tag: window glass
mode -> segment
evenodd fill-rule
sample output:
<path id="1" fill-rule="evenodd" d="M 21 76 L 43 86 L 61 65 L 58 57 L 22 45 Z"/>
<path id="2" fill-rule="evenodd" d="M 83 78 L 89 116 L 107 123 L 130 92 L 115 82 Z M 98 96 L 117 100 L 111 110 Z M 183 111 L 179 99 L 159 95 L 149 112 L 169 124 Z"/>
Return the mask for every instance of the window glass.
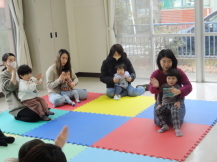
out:
<path id="1" fill-rule="evenodd" d="M 117 43 L 121 44 L 126 52 L 128 57 L 131 61 L 136 72 L 137 78 L 149 78 L 150 75 L 152 71 L 152 58 L 150 50 L 151 45 L 150 32 L 150 1 L 144 0 L 115 0 L 116 5 L 115 12 L 115 18 L 114 29 Z"/>
<path id="2" fill-rule="evenodd" d="M 11 18 L 7 2 L 7 0 L 0 0 L 0 56 L 2 59 L 2 55 L 7 52 L 15 53 L 14 42 L 13 31 L 12 27 Z M 2 61 L 0 61 L 0 65 L 2 65 Z"/>

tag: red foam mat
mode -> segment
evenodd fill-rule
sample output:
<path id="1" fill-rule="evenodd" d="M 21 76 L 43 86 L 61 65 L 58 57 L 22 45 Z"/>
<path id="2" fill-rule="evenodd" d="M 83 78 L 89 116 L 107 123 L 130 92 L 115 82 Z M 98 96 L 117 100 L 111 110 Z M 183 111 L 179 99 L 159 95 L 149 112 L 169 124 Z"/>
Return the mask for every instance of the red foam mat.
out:
<path id="1" fill-rule="evenodd" d="M 113 150 L 130 153 L 146 155 L 151 156 L 173 160 L 182 161 L 186 158 L 202 139 L 205 135 L 210 129 L 211 127 L 207 125 L 196 124 L 188 123 L 184 123 L 181 128 L 184 135 L 183 137 L 176 137 L 173 129 L 172 128 L 168 131 L 163 133 L 159 133 L 156 131 L 160 128 L 153 124 L 154 123 L 152 119 L 137 118 L 133 118 L 94 144 L 93 147 L 95 147 Z"/>
<path id="2" fill-rule="evenodd" d="M 74 106 L 69 105 L 65 105 L 58 107 L 53 107 L 52 102 L 51 104 L 48 98 L 48 95 L 42 97 L 46 100 L 47 104 L 48 102 L 48 107 L 56 109 L 65 110 L 71 111 L 79 107 L 92 101 L 93 100 L 94 100 L 103 95 L 105 94 L 101 93 L 96 93 L 88 92 L 88 96 L 86 100 L 82 100 L 81 103 L 76 103 L 76 105 Z"/>

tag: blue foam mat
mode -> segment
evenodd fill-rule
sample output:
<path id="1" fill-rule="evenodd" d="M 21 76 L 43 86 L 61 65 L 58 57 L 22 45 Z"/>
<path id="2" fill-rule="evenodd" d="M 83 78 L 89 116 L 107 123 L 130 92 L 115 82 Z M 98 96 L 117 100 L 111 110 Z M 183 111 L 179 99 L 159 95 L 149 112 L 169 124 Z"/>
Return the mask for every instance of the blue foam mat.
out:
<path id="1" fill-rule="evenodd" d="M 153 157 L 146 156 L 134 154 L 127 153 L 110 150 L 101 149 L 95 148 L 87 148 L 87 149 L 80 153 L 70 160 L 68 161 L 71 162 L 119 162 L 117 161 L 124 162 L 175 162 L 177 161 L 165 159 Z"/>
<path id="2" fill-rule="evenodd" d="M 88 113 L 78 112 L 70 112 L 54 120 L 53 120 L 35 129 L 24 134 L 26 136 L 30 136 L 39 138 L 48 139 L 54 140 L 62 128 L 63 126 L 67 125 L 69 128 L 69 136 L 67 141 L 71 143 L 89 146 L 91 145 L 112 131 L 117 128 L 130 119 L 129 117 L 116 116 L 99 114 Z"/>
<path id="3" fill-rule="evenodd" d="M 154 105 L 151 105 L 151 106 L 136 116 L 138 118 L 142 118 L 153 119 L 154 111 Z"/>
<path id="4" fill-rule="evenodd" d="M 22 135 L 22 134 L 40 126 L 49 122 L 45 121 L 31 122 L 25 122 L 14 119 L 14 117 L 7 111 L 3 111 L 5 112 L 0 113 L 0 127 L 3 132 L 8 133 Z M 52 110 L 55 114 L 56 115 L 48 116 L 53 120 L 67 113 L 68 113 L 68 111 L 53 109 Z"/>
<path id="5" fill-rule="evenodd" d="M 186 114 L 184 120 L 185 122 L 192 123 L 208 125 L 214 125 L 216 121 L 217 117 L 217 102 L 215 101 L 211 101 L 193 100 L 187 100 L 185 101 L 186 107 Z"/>
<path id="6" fill-rule="evenodd" d="M 184 120 L 184 122 L 199 124 L 208 125 L 214 125 L 215 121 L 216 123 L 217 115 L 217 102 L 215 101 L 208 101 L 196 100 L 192 100 L 186 99 L 185 102 L 186 110 L 186 114 Z M 154 105 L 153 105 L 136 116 L 137 117 L 144 118 L 153 119 L 154 113 Z"/>

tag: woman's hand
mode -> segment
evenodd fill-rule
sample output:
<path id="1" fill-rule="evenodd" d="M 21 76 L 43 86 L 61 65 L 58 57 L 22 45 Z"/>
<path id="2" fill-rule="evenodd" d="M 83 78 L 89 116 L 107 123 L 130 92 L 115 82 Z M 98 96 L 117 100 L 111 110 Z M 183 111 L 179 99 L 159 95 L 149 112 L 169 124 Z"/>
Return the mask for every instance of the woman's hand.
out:
<path id="1" fill-rule="evenodd" d="M 6 66 L 8 71 L 11 72 L 12 76 L 11 78 L 11 82 L 15 85 L 17 85 L 18 84 L 16 76 L 16 68 L 15 68 L 12 66 L 7 64 L 4 66 Z"/>
<path id="2" fill-rule="evenodd" d="M 176 96 L 180 94 L 181 94 L 181 90 L 176 88 L 173 86 L 170 90 L 170 92 L 174 94 L 174 96 Z"/>
<path id="3" fill-rule="evenodd" d="M 10 65 L 6 64 L 7 70 L 10 72 L 16 72 L 16 69 Z"/>
<path id="4" fill-rule="evenodd" d="M 131 82 L 132 80 L 132 78 L 126 78 L 127 83 L 128 82 Z"/>
<path id="5" fill-rule="evenodd" d="M 180 102 L 178 101 L 174 103 L 174 106 L 178 108 L 180 108 Z"/>
<path id="6" fill-rule="evenodd" d="M 160 104 L 155 108 L 158 109 L 163 106 Z"/>
<path id="7" fill-rule="evenodd" d="M 65 80 L 65 72 L 62 72 L 58 79 L 62 82 Z"/>
<path id="8" fill-rule="evenodd" d="M 42 75 L 41 74 L 37 74 L 36 77 L 36 78 L 39 82 L 40 79 L 42 79 Z"/>
<path id="9" fill-rule="evenodd" d="M 65 126 L 57 137 L 55 141 L 55 145 L 56 145 L 62 148 L 66 142 L 66 141 L 68 137 L 68 128 L 69 127 Z"/>
<path id="10" fill-rule="evenodd" d="M 74 88 L 76 85 L 76 83 L 74 82 L 69 82 L 68 85 L 72 88 Z"/>
<path id="11" fill-rule="evenodd" d="M 119 80 L 117 79 L 115 79 L 115 76 L 113 79 L 114 83 L 118 83 Z"/>
<path id="12" fill-rule="evenodd" d="M 151 78 L 150 81 L 153 87 L 158 88 L 159 88 L 159 81 L 155 78 Z"/>
<path id="13" fill-rule="evenodd" d="M 127 82 L 131 82 L 132 80 L 132 78 L 130 76 L 126 75 L 124 75 L 125 78 Z"/>

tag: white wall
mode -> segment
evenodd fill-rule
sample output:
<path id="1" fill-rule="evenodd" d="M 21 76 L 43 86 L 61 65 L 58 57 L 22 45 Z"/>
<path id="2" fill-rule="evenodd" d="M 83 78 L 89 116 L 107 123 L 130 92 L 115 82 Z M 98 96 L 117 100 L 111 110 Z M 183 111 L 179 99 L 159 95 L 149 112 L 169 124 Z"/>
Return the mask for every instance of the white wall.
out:
<path id="1" fill-rule="evenodd" d="M 66 5 L 68 25 L 70 49 L 70 52 L 72 56 L 72 63 L 73 67 L 76 72 L 80 72 L 99 73 L 102 62 L 107 56 L 106 45 L 106 27 L 105 22 L 104 9 L 103 0 L 66 0 Z"/>

